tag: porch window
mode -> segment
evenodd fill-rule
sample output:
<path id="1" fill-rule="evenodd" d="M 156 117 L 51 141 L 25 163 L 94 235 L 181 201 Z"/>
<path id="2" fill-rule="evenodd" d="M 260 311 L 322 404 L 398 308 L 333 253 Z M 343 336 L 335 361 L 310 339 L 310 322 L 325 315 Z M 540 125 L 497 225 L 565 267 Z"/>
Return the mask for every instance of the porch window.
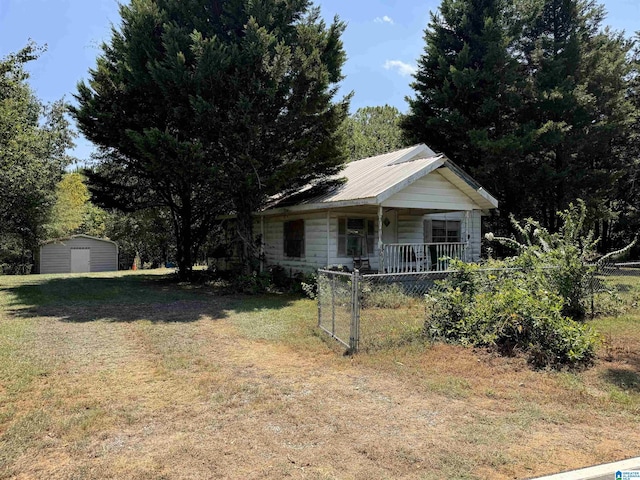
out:
<path id="1" fill-rule="evenodd" d="M 372 254 L 374 250 L 374 233 L 375 226 L 373 220 L 361 218 L 338 218 L 338 255 L 347 256 L 362 256 L 366 254 Z"/>
<path id="2" fill-rule="evenodd" d="M 300 219 L 301 220 L 285 221 L 284 224 L 284 256 L 291 258 L 300 258 L 304 256 L 305 251 L 304 220 Z"/>
<path id="3" fill-rule="evenodd" d="M 432 230 L 431 241 L 434 243 L 447 243 L 460 242 L 461 234 L 461 221 L 443 220 L 431 220 L 431 226 Z"/>

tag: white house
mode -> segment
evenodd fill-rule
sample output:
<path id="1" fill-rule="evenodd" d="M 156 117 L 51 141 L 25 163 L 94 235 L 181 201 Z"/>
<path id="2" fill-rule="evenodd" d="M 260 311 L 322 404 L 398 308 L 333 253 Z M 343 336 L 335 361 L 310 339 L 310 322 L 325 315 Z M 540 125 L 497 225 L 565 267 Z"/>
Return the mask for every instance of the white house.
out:
<path id="1" fill-rule="evenodd" d="M 472 261 L 480 259 L 481 216 L 489 210 L 497 208 L 498 202 L 468 175 L 442 154 L 436 154 L 423 143 L 397 151 L 352 162 L 338 175 L 347 181 L 332 191 L 310 198 L 304 198 L 303 191 L 276 201 L 265 210 L 256 214 L 255 231 L 262 239 L 263 258 L 266 265 L 279 265 L 292 272 L 310 271 L 332 265 L 343 265 L 349 268 L 367 268 L 388 273 L 447 269 L 447 258 L 459 258 Z"/>
<path id="2" fill-rule="evenodd" d="M 39 273 L 72 273 L 118 271 L 118 245 L 111 240 L 79 234 L 65 238 L 50 240 L 43 243 L 40 247 L 38 262 Z"/>

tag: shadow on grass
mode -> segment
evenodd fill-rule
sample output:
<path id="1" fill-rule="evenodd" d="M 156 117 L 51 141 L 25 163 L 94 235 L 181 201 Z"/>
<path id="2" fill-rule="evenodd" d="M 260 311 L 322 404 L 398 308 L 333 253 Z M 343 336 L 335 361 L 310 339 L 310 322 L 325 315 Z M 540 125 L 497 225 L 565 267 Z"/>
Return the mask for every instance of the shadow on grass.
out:
<path id="1" fill-rule="evenodd" d="M 75 276 L 47 277 L 29 276 L 13 285 L 0 285 L 0 292 L 8 295 L 10 299 L 8 307 L 15 316 L 52 316 L 68 322 L 87 322 L 101 320 L 124 322 L 147 320 L 154 322 L 192 322 L 207 317 L 213 319 L 225 318 L 232 312 L 246 312 L 268 309 L 280 309 L 286 307 L 295 299 L 291 296 L 279 295 L 258 295 L 254 296 L 222 295 L 215 292 L 213 288 L 203 285 L 179 284 L 173 275 L 150 275 L 138 274 L 107 277 Z"/>
<path id="2" fill-rule="evenodd" d="M 609 368 L 603 374 L 603 379 L 607 382 L 623 390 L 632 391 L 640 394 L 640 375 L 636 372 L 630 370 Z"/>

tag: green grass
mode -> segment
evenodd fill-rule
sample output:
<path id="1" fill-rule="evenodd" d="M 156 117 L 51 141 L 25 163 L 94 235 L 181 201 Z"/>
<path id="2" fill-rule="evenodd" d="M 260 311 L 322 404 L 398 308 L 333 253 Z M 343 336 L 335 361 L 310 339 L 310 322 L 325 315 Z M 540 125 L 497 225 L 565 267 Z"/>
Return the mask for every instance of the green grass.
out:
<path id="1" fill-rule="evenodd" d="M 317 303 L 291 295 L 218 296 L 211 287 L 177 284 L 171 275 L 145 272 L 118 274 L 0 277 L 0 478 L 44 476 L 54 470 L 28 470 L 33 462 L 57 462 L 56 452 L 67 455 L 66 477 L 155 478 L 181 476 L 204 479 L 212 474 L 197 469 L 219 461 L 224 452 L 224 464 L 256 462 L 265 472 L 274 463 L 280 476 L 297 476 L 303 465 L 308 478 L 450 478 L 519 478 L 537 473 L 537 462 L 576 466 L 571 451 L 597 451 L 599 442 L 593 433 L 596 429 L 614 445 L 597 460 L 617 460 L 612 455 L 626 455 L 640 439 L 634 428 L 640 418 L 640 311 L 634 304 L 640 285 L 637 278 L 620 280 L 619 296 L 624 306 L 620 313 L 589 322 L 610 340 L 600 347 L 600 358 L 592 369 L 569 372 L 536 372 L 523 361 L 449 345 L 425 345 L 419 337 L 425 311 L 421 301 L 396 306 L 396 296 L 386 294 L 362 312 L 363 352 L 351 358 L 340 355 L 344 349 L 317 328 Z M 339 457 L 349 471 L 335 470 L 331 460 Z M 543 438 L 550 443 L 530 448 L 527 441 Z M 556 448 L 568 452 L 562 460 L 549 455 Z M 358 451 L 361 444 L 370 446 L 368 458 Z M 271 462 L 275 455 L 295 461 Z M 632 442 L 615 434 L 628 431 Z M 302 452 L 291 445 L 311 445 Z M 574 447 L 566 444 L 584 436 Z"/>

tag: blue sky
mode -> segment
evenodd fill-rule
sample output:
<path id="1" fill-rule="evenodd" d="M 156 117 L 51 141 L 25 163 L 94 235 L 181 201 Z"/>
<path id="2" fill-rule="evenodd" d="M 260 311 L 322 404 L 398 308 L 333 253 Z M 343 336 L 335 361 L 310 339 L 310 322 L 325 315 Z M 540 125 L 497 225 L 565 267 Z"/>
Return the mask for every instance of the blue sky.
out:
<path id="1" fill-rule="evenodd" d="M 323 15 L 330 20 L 336 14 L 349 25 L 343 37 L 348 59 L 343 71 L 346 77 L 342 84 L 341 93 L 355 92 L 351 106 L 353 111 L 360 107 L 390 104 L 404 112 L 408 108 L 404 98 L 412 93 L 410 87 L 412 70 L 424 46 L 422 36 L 429 19 L 429 12 L 438 8 L 440 0 L 370 0 L 366 1 L 344 0 L 324 0 L 314 2 L 321 7 Z M 119 23 L 117 0 L 0 0 L 0 57 L 20 49 L 31 39 L 40 45 L 46 44 L 48 49 L 39 60 L 30 64 L 31 84 L 40 100 L 48 102 L 64 97 L 72 102 L 77 82 L 88 77 L 88 69 L 94 66 L 100 43 L 110 38 L 110 25 Z M 602 2 L 609 13 L 604 23 L 618 30 L 624 29 L 628 35 L 640 29 L 640 0 L 607 0 Z M 73 154 L 82 161 L 88 158 L 92 148 L 88 141 L 79 138 Z"/>

